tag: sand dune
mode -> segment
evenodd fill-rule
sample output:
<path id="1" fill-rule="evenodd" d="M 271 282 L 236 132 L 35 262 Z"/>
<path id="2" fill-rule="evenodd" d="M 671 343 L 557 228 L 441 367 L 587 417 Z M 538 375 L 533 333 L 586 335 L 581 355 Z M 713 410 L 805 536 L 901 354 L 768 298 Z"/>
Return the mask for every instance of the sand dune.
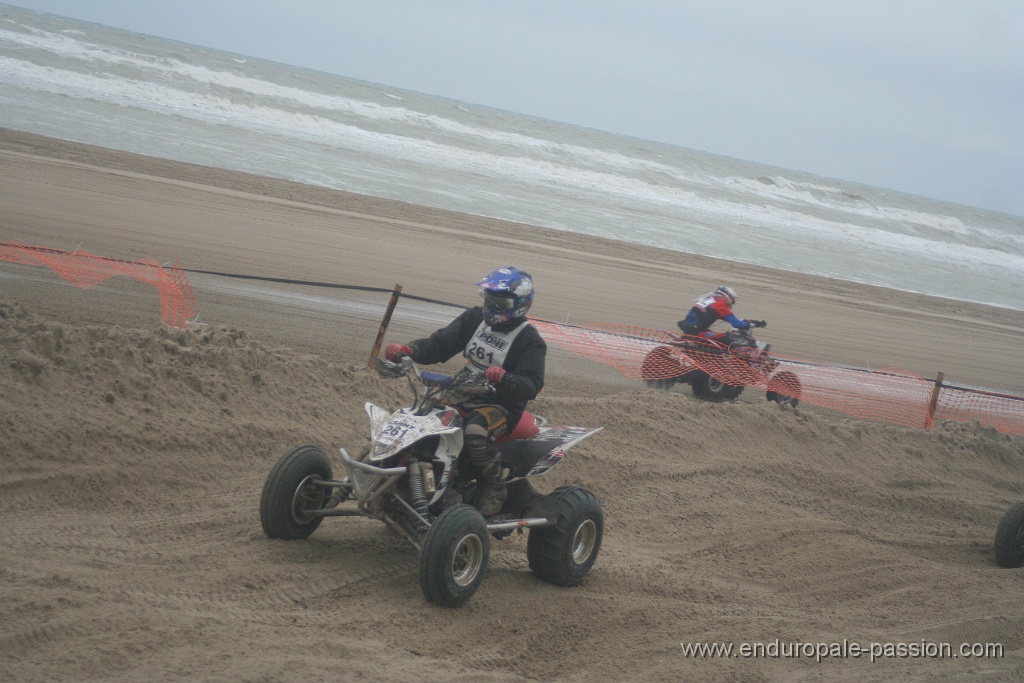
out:
<path id="1" fill-rule="evenodd" d="M 0 679 L 15 681 L 253 680 L 654 681 L 701 680 L 1019 680 L 1024 672 L 1024 572 L 997 568 L 991 539 L 1002 511 L 1024 497 L 1024 440 L 973 424 L 945 423 L 926 431 L 855 420 L 822 410 L 775 406 L 750 392 L 732 404 L 702 404 L 683 391 L 656 392 L 555 347 L 551 352 L 547 389 L 533 407 L 554 422 L 606 427 L 537 483 L 544 491 L 569 482 L 594 490 L 604 505 L 608 527 L 601 556 L 583 586 L 564 590 L 534 579 L 527 565 L 525 536 L 494 543 L 490 570 L 477 594 L 458 611 L 430 606 L 419 592 L 415 551 L 370 520 L 328 519 L 308 542 L 269 541 L 260 530 L 257 505 L 264 478 L 279 455 L 298 443 L 351 448 L 365 437 L 364 401 L 395 407 L 407 398 L 404 384 L 372 374 L 365 364 L 385 301 L 380 295 L 193 277 L 202 324 L 188 330 L 163 329 L 153 288 L 117 278 L 90 290 L 75 290 L 50 271 L 0 263 L 0 518 L 6 531 L 0 549 Z M 408 292 L 471 304 L 474 278 L 504 262 L 519 262 L 544 283 L 537 314 L 550 319 L 658 326 L 677 320 L 681 302 L 724 276 L 741 290 L 741 309 L 769 319 L 780 351 L 838 362 L 866 355 L 871 364 L 943 371 L 964 383 L 1019 389 L 1024 370 L 1005 355 L 1024 328 L 1018 313 L 735 265 L 490 221 L 8 133 L 0 138 L 0 237 L 127 258 L 179 259 L 186 267 L 388 287 L 400 281 Z M 731 658 L 685 657 L 680 643 L 841 643 L 999 643 L 1002 658 Z M 444 306 L 402 301 L 388 337 L 403 340 L 431 331 L 455 313 Z M 993 339 L 967 352 L 957 351 L 964 320 L 978 321 Z M 787 307 L 785 291 L 805 293 L 806 307 Z"/>

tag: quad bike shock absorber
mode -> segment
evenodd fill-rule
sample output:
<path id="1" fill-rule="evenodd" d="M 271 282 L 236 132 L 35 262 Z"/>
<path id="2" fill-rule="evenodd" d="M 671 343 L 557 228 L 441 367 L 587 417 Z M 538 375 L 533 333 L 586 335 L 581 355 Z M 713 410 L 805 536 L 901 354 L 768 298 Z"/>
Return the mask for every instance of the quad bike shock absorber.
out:
<path id="1" fill-rule="evenodd" d="M 408 469 L 412 507 L 416 510 L 421 519 L 417 520 L 416 525 L 417 529 L 422 532 L 426 532 L 429 528 L 428 521 L 430 517 L 426 495 L 423 472 L 419 462 L 415 460 L 408 465 Z"/>

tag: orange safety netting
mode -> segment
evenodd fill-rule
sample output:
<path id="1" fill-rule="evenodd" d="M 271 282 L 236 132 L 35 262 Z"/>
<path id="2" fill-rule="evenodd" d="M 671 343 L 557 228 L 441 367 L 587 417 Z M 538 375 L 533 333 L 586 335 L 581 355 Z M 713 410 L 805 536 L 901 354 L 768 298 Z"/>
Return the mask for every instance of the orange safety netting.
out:
<path id="1" fill-rule="evenodd" d="M 531 319 L 547 341 L 587 358 L 614 368 L 627 378 L 643 381 L 652 386 L 667 388 L 680 381 L 692 384 L 696 394 L 701 387 L 729 385 L 716 396 L 733 397 L 743 386 L 765 391 L 768 398 L 782 402 L 792 399 L 859 417 L 915 427 L 933 427 L 934 420 L 977 421 L 982 424 L 1010 434 L 1024 435 L 1024 397 L 949 386 L 897 369 L 871 371 L 827 365 L 761 351 L 748 340 L 727 338 L 714 345 L 697 337 L 671 334 L 662 330 L 607 324 L 572 326 Z"/>
<path id="2" fill-rule="evenodd" d="M 954 387 L 941 386 L 934 414 L 936 420 L 950 420 L 966 422 L 976 420 L 981 424 L 1011 434 L 1024 435 L 1024 397 L 972 389 L 965 389 Z"/>
<path id="3" fill-rule="evenodd" d="M 0 242 L 0 260 L 35 266 L 47 266 L 75 286 L 81 288 L 90 288 L 113 276 L 126 275 L 144 283 L 155 286 L 159 290 L 163 324 L 182 329 L 195 315 L 195 302 L 193 290 L 178 263 L 167 270 L 153 259 L 147 257 L 134 262 L 129 262 L 103 257 L 80 251 L 70 252 L 39 246 L 30 246 L 17 241 Z"/>

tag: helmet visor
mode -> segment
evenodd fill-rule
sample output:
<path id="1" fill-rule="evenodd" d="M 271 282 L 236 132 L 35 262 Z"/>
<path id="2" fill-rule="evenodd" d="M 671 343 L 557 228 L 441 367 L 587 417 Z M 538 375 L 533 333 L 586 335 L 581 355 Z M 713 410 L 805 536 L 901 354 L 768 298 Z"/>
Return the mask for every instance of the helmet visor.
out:
<path id="1" fill-rule="evenodd" d="M 485 309 L 496 312 L 502 312 L 511 310 L 515 307 L 515 302 L 513 298 L 501 296 L 481 289 L 481 295 L 483 298 L 483 305 Z"/>

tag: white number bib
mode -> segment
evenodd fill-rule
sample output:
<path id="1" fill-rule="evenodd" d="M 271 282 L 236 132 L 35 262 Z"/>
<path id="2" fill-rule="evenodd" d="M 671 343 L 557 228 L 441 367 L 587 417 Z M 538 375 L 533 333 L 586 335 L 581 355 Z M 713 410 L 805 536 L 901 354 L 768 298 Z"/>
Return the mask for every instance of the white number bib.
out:
<path id="1" fill-rule="evenodd" d="M 707 295 L 702 297 L 695 302 L 695 306 L 702 310 L 706 310 L 715 302 L 715 298 L 711 295 Z"/>
<path id="2" fill-rule="evenodd" d="M 529 323 L 520 325 L 510 332 L 500 332 L 492 329 L 485 322 L 481 322 L 464 351 L 464 355 L 475 368 L 482 371 L 491 366 L 502 367 L 508 351 L 517 335 L 524 329 L 529 326 Z"/>

